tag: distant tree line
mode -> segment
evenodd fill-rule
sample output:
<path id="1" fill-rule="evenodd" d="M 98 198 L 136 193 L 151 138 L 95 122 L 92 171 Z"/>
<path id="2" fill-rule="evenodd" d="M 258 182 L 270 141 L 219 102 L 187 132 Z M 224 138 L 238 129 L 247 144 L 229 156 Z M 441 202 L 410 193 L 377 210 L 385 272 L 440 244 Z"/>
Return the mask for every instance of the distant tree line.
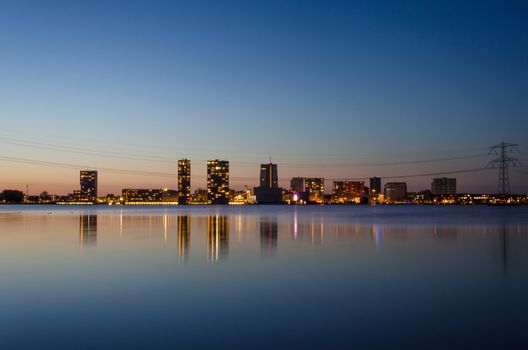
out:
<path id="1" fill-rule="evenodd" d="M 22 203 L 24 200 L 24 194 L 22 191 L 6 189 L 0 193 L 0 202 L 11 203 Z"/>

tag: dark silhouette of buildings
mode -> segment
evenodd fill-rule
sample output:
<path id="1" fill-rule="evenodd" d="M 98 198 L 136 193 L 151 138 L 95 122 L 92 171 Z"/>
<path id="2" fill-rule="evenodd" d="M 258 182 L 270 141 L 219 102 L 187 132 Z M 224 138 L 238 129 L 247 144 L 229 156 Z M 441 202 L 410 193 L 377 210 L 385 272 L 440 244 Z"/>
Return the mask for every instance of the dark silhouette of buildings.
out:
<path id="1" fill-rule="evenodd" d="M 254 188 L 254 193 L 258 204 L 277 204 L 282 202 L 282 188 L 278 188 L 278 179 L 277 164 L 268 163 L 270 164 L 261 164 L 260 173 L 260 186 Z"/>
<path id="2" fill-rule="evenodd" d="M 407 194 L 407 186 L 405 182 L 390 182 L 385 184 L 384 189 L 384 196 L 386 201 L 390 203 L 401 202 L 405 201 Z"/>
<path id="3" fill-rule="evenodd" d="M 431 184 L 431 193 L 435 195 L 453 195 L 457 193 L 457 189 L 456 178 L 451 178 L 444 177 L 440 178 L 434 178 Z"/>
<path id="4" fill-rule="evenodd" d="M 305 177 L 295 177 L 291 179 L 290 184 L 290 190 L 298 194 L 303 192 L 305 191 L 304 178 Z"/>
<path id="5" fill-rule="evenodd" d="M 373 196 L 381 194 L 382 189 L 381 184 L 381 178 L 379 177 L 373 177 L 371 178 L 370 179 L 370 195 Z"/>

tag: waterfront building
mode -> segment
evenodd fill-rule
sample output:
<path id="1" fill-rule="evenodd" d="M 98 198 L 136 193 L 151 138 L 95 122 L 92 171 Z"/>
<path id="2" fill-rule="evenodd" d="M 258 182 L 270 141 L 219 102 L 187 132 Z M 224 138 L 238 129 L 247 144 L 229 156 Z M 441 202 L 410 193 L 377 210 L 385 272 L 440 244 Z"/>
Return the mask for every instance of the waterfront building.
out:
<path id="1" fill-rule="evenodd" d="M 190 160 L 186 159 L 182 159 L 178 161 L 178 204 L 190 204 L 191 200 L 191 164 Z"/>
<path id="2" fill-rule="evenodd" d="M 386 202 L 391 203 L 404 202 L 406 198 L 407 194 L 407 186 L 405 182 L 390 182 L 385 184 L 384 189 L 384 197 Z"/>
<path id="3" fill-rule="evenodd" d="M 432 194 L 437 195 L 452 195 L 457 193 L 457 189 L 456 178 L 451 178 L 443 177 L 441 178 L 434 178 L 431 184 L 431 190 Z"/>
<path id="4" fill-rule="evenodd" d="M 163 189 L 162 201 L 165 202 L 175 203 L 179 203 L 179 193 L 177 190 L 167 189 Z"/>
<path id="5" fill-rule="evenodd" d="M 373 177 L 371 178 L 370 179 L 370 190 L 369 194 L 372 196 L 379 195 L 381 192 L 381 178 L 379 177 Z"/>
<path id="6" fill-rule="evenodd" d="M 93 170 L 80 170 L 80 185 L 79 200 L 84 201 L 96 201 L 97 197 L 97 187 L 98 187 L 97 183 L 98 175 L 97 171 Z"/>
<path id="7" fill-rule="evenodd" d="M 254 196 L 251 191 L 251 190 L 246 188 L 246 189 L 238 191 L 230 191 L 232 192 L 230 197 L 229 204 L 237 205 L 250 204 L 255 204 L 255 200 Z"/>
<path id="8" fill-rule="evenodd" d="M 207 180 L 208 200 L 210 204 L 228 204 L 229 200 L 229 162 L 216 159 L 217 160 L 209 160 L 207 163 Z"/>
<path id="9" fill-rule="evenodd" d="M 276 204 L 282 202 L 282 189 L 278 187 L 278 181 L 277 164 L 268 163 L 270 164 L 261 164 L 260 173 L 260 186 L 254 188 L 254 193 L 258 204 Z"/>
<path id="10" fill-rule="evenodd" d="M 324 178 L 305 178 L 304 180 L 305 192 L 307 192 L 308 200 L 309 202 L 318 203 L 323 203 L 324 199 Z"/>
<path id="11" fill-rule="evenodd" d="M 299 194 L 300 193 L 305 192 L 305 181 L 304 177 L 295 177 L 291 179 L 290 184 L 290 190 L 295 193 Z"/>
<path id="12" fill-rule="evenodd" d="M 347 180 L 343 181 L 335 181 L 333 182 L 331 202 L 334 203 L 346 204 L 347 203 L 361 203 L 362 198 L 364 195 L 364 190 L 365 186 L 363 181 L 350 181 Z"/>
<path id="13" fill-rule="evenodd" d="M 162 202 L 164 197 L 164 189 L 122 189 L 122 197 L 124 202 L 127 203 L 158 202 Z"/>
<path id="14" fill-rule="evenodd" d="M 204 189 L 198 189 L 196 190 L 195 190 L 191 197 L 191 204 L 201 205 L 210 203 L 208 201 L 208 190 Z"/>

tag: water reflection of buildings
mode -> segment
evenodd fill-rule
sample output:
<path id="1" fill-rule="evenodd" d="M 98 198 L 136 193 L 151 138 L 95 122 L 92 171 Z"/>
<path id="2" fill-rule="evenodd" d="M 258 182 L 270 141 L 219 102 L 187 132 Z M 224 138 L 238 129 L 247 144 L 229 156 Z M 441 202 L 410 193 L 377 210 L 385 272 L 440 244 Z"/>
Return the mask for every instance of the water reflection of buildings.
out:
<path id="1" fill-rule="evenodd" d="M 178 255 L 181 263 L 187 261 L 189 252 L 190 238 L 191 223 L 190 216 L 186 215 L 184 216 L 178 216 L 177 219 L 178 248 Z"/>
<path id="2" fill-rule="evenodd" d="M 261 218 L 260 225 L 260 239 L 261 257 L 270 257 L 275 255 L 276 253 L 278 241 L 278 226 L 276 218 Z"/>
<path id="3" fill-rule="evenodd" d="M 207 256 L 208 260 L 213 262 L 227 258 L 228 254 L 229 242 L 229 229 L 228 216 L 223 216 L 214 215 L 208 216 L 207 223 Z"/>
<path id="4" fill-rule="evenodd" d="M 82 214 L 79 217 L 79 238 L 81 246 L 95 245 L 97 241 L 97 215 L 90 214 L 86 215 Z"/>
<path id="5" fill-rule="evenodd" d="M 294 240 L 305 241 L 310 241 L 312 245 L 322 245 L 324 241 L 325 226 L 323 218 L 321 217 L 312 218 L 309 223 L 302 222 L 298 220 L 297 214 L 295 211 L 294 214 L 293 221 L 290 225 L 290 231 Z"/>

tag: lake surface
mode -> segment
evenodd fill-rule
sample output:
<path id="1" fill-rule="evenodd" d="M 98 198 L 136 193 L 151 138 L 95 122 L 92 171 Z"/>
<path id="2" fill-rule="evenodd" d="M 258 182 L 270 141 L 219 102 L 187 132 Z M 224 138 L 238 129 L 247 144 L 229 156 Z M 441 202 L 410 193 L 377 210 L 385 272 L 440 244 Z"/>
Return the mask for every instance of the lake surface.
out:
<path id="1" fill-rule="evenodd" d="M 349 349 L 466 349 L 470 348 L 527 349 L 528 342 L 528 207 L 444 206 L 348 206 L 138 207 L 0 206 L 0 345 L 2 349 L 22 348 L 57 349 L 290 349 Z"/>

